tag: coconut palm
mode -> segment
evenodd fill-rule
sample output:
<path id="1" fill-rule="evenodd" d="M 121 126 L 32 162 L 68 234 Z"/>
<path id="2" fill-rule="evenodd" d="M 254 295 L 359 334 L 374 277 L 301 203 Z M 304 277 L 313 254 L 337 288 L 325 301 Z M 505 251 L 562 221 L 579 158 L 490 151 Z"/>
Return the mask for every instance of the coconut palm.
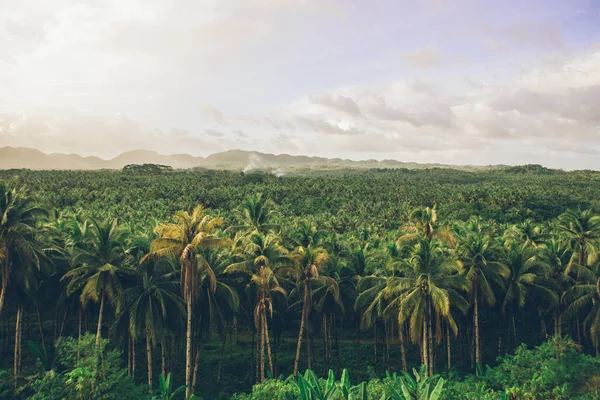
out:
<path id="1" fill-rule="evenodd" d="M 437 211 L 436 204 L 432 207 L 420 207 L 412 210 L 408 217 L 408 222 L 401 227 L 401 229 L 404 233 L 398 240 L 399 245 L 419 240 L 423 238 L 430 240 L 437 238 L 444 241 L 450 245 L 454 245 L 454 238 L 448 226 L 443 226 L 438 223 Z"/>
<path id="2" fill-rule="evenodd" d="M 77 266 L 65 273 L 62 279 L 67 281 L 67 294 L 69 295 L 81 289 L 80 300 L 84 310 L 90 301 L 99 304 L 99 308 L 96 339 L 96 345 L 100 347 L 102 325 L 104 313 L 105 301 L 109 300 L 116 310 L 120 311 L 120 302 L 122 290 L 121 274 L 131 274 L 131 269 L 122 265 L 126 260 L 126 251 L 123 245 L 125 241 L 125 232 L 118 224 L 117 220 L 108 219 L 103 221 L 93 219 L 89 220 L 90 230 L 89 238 L 74 250 L 74 257 L 73 264 Z"/>
<path id="3" fill-rule="evenodd" d="M 128 320 L 130 334 L 133 340 L 137 340 L 142 331 L 146 341 L 147 371 L 148 385 L 152 391 L 153 382 L 152 359 L 152 349 L 159 343 L 163 344 L 162 339 L 169 322 L 173 325 L 180 315 L 184 315 L 184 308 L 182 299 L 177 293 L 178 289 L 176 272 L 168 262 L 160 262 L 152 263 L 143 263 L 136 269 L 134 284 L 124 291 L 123 296 L 127 303 L 118 319 Z"/>
<path id="4" fill-rule="evenodd" d="M 510 274 L 507 279 L 506 287 L 501 307 L 504 314 L 509 306 L 512 312 L 513 335 L 516 343 L 516 326 L 514 318 L 514 311 L 518 308 L 523 308 L 526 304 L 527 300 L 534 299 L 538 301 L 543 301 L 551 305 L 555 305 L 558 301 L 558 296 L 555 291 L 553 283 L 549 276 L 550 272 L 547 265 L 543 259 L 534 248 L 529 247 L 525 244 L 520 244 L 513 242 L 506 242 L 505 247 L 504 264 L 509 268 Z"/>
<path id="5" fill-rule="evenodd" d="M 319 271 L 329 259 L 327 251 L 321 247 L 312 248 L 299 246 L 294 251 L 292 255 L 294 262 L 293 266 L 279 268 L 282 275 L 294 277 L 296 281 L 296 290 L 303 290 L 302 310 L 298 340 L 294 365 L 294 375 L 297 374 L 303 335 L 306 323 L 312 309 L 312 286 L 313 280 L 320 280 L 325 282 L 332 288 L 336 301 L 339 299 L 339 289 L 336 283 L 332 278 L 325 276 L 320 276 Z M 311 369 L 310 360 L 310 349 L 309 354 L 308 368 Z"/>
<path id="6" fill-rule="evenodd" d="M 240 231 L 249 231 L 256 230 L 263 233 L 274 231 L 278 232 L 280 229 L 280 225 L 276 223 L 274 205 L 273 201 L 259 193 L 248 196 L 243 200 L 238 211 L 237 219 L 239 223 L 227 229 L 235 232 Z"/>
<path id="7" fill-rule="evenodd" d="M 465 290 L 467 286 L 461 265 L 457 260 L 449 256 L 439 240 L 434 238 L 420 237 L 414 244 L 410 253 L 410 257 L 405 263 L 402 277 L 394 277 L 392 282 L 393 288 L 389 290 L 389 295 L 400 294 L 388 307 L 398 307 L 398 322 L 402 326 L 405 322 L 409 323 L 411 340 L 415 343 L 421 342 L 424 363 L 427 367 L 427 375 L 431 376 L 433 372 L 433 336 L 432 321 L 438 317 L 447 322 L 450 329 L 456 336 L 458 328 L 450 311 L 451 305 L 466 311 L 467 303 L 459 293 L 460 290 Z"/>
<path id="8" fill-rule="evenodd" d="M 28 267 L 34 265 L 38 267 L 40 263 L 38 247 L 35 239 L 38 220 L 47 215 L 47 211 L 38 206 L 33 198 L 27 194 L 26 190 L 22 188 L 18 189 L 15 185 L 9 186 L 0 181 L 0 263 L 2 276 L 0 290 L 0 316 L 4 308 L 4 303 L 10 279 L 11 271 L 14 265 L 13 260 L 17 259 L 21 260 L 20 265 Z"/>
<path id="9" fill-rule="evenodd" d="M 212 282 L 208 273 L 204 270 L 200 275 L 199 280 L 198 297 L 195 306 L 199 313 L 202 317 L 200 321 L 200 328 L 209 336 L 211 328 L 215 328 L 219 335 L 221 342 L 221 357 L 219 363 L 219 369 L 217 375 L 217 381 L 220 380 L 226 335 L 225 337 L 225 332 L 227 324 L 232 322 L 232 318 L 238 314 L 240 302 L 238 294 L 223 275 L 224 270 L 231 262 L 230 253 L 230 249 L 226 248 L 218 249 L 201 249 L 199 254 L 202 260 L 210 266 L 215 275 L 215 289 L 212 291 Z M 192 381 L 192 394 L 196 385 L 196 381 L 199 358 L 200 343 L 199 342 L 196 351 L 196 357 Z"/>
<path id="10" fill-rule="evenodd" d="M 265 380 L 265 364 L 264 353 L 266 348 L 269 369 L 272 376 L 273 374 L 273 366 L 270 347 L 268 324 L 267 323 L 267 316 L 272 317 L 273 311 L 273 294 L 278 293 L 285 296 L 286 292 L 279 284 L 271 268 L 263 265 L 251 278 L 251 282 L 256 291 L 256 303 L 253 314 L 255 327 L 258 333 L 257 371 L 259 371 L 260 382 Z"/>
<path id="11" fill-rule="evenodd" d="M 569 240 L 574 251 L 572 263 L 574 262 L 581 266 L 589 266 L 595 263 L 598 257 L 597 250 L 595 242 L 600 239 L 600 216 L 596 215 L 590 210 L 584 210 L 578 209 L 576 210 L 568 210 L 559 217 L 558 227 L 564 234 L 566 239 Z"/>
<path id="12" fill-rule="evenodd" d="M 540 263 L 544 263 L 549 277 L 554 283 L 554 287 L 559 299 L 563 299 L 567 290 L 574 284 L 575 280 L 567 272 L 576 270 L 576 264 L 571 263 L 573 251 L 567 242 L 553 236 L 551 239 L 545 242 L 544 249 L 540 259 Z M 563 302 L 557 302 L 552 309 L 553 313 L 554 331 L 554 335 L 562 336 L 562 315 L 564 311 L 564 307 Z"/>
<path id="13" fill-rule="evenodd" d="M 509 268 L 499 260 L 501 254 L 492 238 L 485 234 L 476 232 L 478 233 L 468 233 L 463 236 L 459 236 L 457 252 L 459 259 L 465 268 L 465 275 L 469 288 L 469 295 L 470 303 L 473 307 L 473 316 L 475 340 L 475 358 L 477 363 L 482 365 L 481 355 L 480 328 L 480 315 L 479 306 L 481 299 L 486 305 L 493 306 L 496 302 L 496 297 L 493 290 L 493 285 L 504 286 L 504 281 L 510 274 Z"/>
<path id="14" fill-rule="evenodd" d="M 572 316 L 577 315 L 584 311 L 586 315 L 583 322 L 584 331 L 588 332 L 588 336 L 591 340 L 596 350 L 597 356 L 600 352 L 600 262 L 596 262 L 588 268 L 573 263 L 569 268 L 567 272 L 576 277 L 577 282 L 565 292 L 562 301 L 568 305 L 565 311 L 565 316 Z"/>
<path id="15" fill-rule="evenodd" d="M 217 230 L 224 223 L 221 218 L 214 218 L 207 214 L 205 209 L 201 206 L 196 206 L 191 213 L 182 211 L 175 214 L 172 223 L 163 224 L 156 227 L 155 231 L 157 238 L 152 241 L 151 250 L 144 258 L 143 262 L 159 259 L 165 257 L 177 257 L 180 265 L 180 284 L 183 297 L 186 304 L 187 325 L 186 330 L 186 397 L 190 396 L 192 373 L 192 322 L 194 301 L 198 295 L 199 277 L 200 273 L 206 273 L 212 291 L 216 290 L 216 278 L 211 267 L 199 253 L 199 249 L 225 247 L 228 243 L 228 239 L 217 236 Z"/>
<path id="16" fill-rule="evenodd" d="M 267 350 L 270 351 L 267 323 L 262 318 L 272 314 L 272 298 L 266 295 L 274 291 L 285 294 L 273 272 L 280 266 L 290 265 L 292 261 L 287 250 L 281 245 L 279 236 L 272 233 L 263 234 L 257 230 L 248 235 L 239 239 L 233 253 L 234 262 L 224 269 L 225 274 L 240 275 L 249 278 L 248 288 L 254 291 L 255 295 L 253 306 L 255 327 L 258 334 L 257 370 L 256 368 L 257 379 L 263 379 L 264 373 L 264 361 L 261 357 L 267 343 Z"/>

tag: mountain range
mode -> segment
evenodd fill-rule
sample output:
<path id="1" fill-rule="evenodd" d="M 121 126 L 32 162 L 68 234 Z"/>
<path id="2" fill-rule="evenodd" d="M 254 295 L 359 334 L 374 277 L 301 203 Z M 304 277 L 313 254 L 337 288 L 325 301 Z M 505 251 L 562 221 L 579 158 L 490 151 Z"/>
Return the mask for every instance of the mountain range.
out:
<path id="1" fill-rule="evenodd" d="M 232 150 L 216 153 L 203 158 L 184 154 L 162 155 L 154 151 L 144 150 L 137 150 L 125 152 L 112 159 L 104 159 L 92 156 L 85 157 L 77 154 L 47 154 L 36 149 L 20 147 L 0 147 L 0 169 L 66 170 L 120 169 L 129 164 L 158 164 L 170 166 L 176 169 L 201 168 L 237 170 L 264 170 L 276 172 L 282 170 L 298 168 L 305 169 L 325 169 L 348 168 L 358 169 L 375 168 L 403 168 L 418 169 L 435 167 L 461 169 L 482 169 L 491 167 L 462 166 L 435 164 L 422 164 L 392 160 L 371 160 L 359 161 L 337 158 L 329 158 L 262 153 L 254 151 Z"/>

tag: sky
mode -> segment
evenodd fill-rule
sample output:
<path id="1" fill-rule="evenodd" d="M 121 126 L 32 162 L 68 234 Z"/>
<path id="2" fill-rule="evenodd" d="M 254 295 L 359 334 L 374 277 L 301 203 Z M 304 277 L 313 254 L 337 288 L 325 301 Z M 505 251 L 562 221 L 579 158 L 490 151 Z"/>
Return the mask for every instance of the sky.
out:
<path id="1" fill-rule="evenodd" d="M 162 154 L 186 153 L 200 156 L 231 149 L 355 159 L 395 159 L 400 161 L 482 165 L 535 163 L 563 169 L 600 169 L 600 0 L 221 0 L 19 0 L 0 0 L 0 146 L 33 147 L 43 151 L 112 157 L 133 149 L 155 150 Z"/>

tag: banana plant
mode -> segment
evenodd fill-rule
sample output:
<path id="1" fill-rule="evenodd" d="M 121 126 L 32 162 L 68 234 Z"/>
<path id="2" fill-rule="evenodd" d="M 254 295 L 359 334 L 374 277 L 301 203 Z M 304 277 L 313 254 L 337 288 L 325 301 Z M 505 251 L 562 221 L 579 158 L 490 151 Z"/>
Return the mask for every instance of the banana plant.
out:
<path id="1" fill-rule="evenodd" d="M 297 387 L 300 394 L 299 399 L 287 393 L 287 400 L 337 400 L 341 397 L 345 400 L 367 400 L 367 387 L 365 382 L 355 386 L 351 386 L 348 371 L 344 368 L 339 382 L 336 382 L 334 372 L 329 370 L 328 376 L 323 384 L 312 370 L 306 370 L 304 374 L 298 374 L 297 378 L 293 380 L 293 375 L 284 381 L 290 383 Z"/>
<path id="2" fill-rule="evenodd" d="M 387 378 L 386 384 L 391 394 L 391 400 L 439 400 L 441 396 L 445 382 L 443 378 L 438 379 L 437 375 L 426 377 L 426 369 L 422 365 L 420 372 L 413 368 L 414 379 L 411 375 L 403 371 L 402 372 L 404 376 L 400 377 L 396 372 L 392 375 L 386 372 Z M 437 378 L 437 383 L 432 389 L 432 385 Z"/>
<path id="3" fill-rule="evenodd" d="M 175 399 L 178 394 L 186 390 L 186 386 L 185 385 L 173 390 L 173 387 L 171 374 L 170 371 L 165 379 L 164 374 L 160 374 L 159 381 L 159 385 L 157 389 L 157 394 L 153 398 L 153 400 L 171 400 Z"/>

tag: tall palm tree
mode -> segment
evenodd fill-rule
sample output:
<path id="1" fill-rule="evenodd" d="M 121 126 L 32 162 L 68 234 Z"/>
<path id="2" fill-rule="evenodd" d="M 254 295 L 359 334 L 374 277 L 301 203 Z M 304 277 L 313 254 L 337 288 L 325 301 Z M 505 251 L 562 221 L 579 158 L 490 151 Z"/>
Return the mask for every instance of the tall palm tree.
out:
<path id="1" fill-rule="evenodd" d="M 221 350 L 221 358 L 219 362 L 219 369 L 217 373 L 217 381 L 219 381 L 221 372 L 223 355 L 226 337 L 225 332 L 227 324 L 231 322 L 234 316 L 238 314 L 240 302 L 238 294 L 234 287 L 230 286 L 223 274 L 224 270 L 231 263 L 230 253 L 230 249 L 225 248 L 219 249 L 201 249 L 200 253 L 202 258 L 212 269 L 215 275 L 216 282 L 215 289 L 212 291 L 212 282 L 209 274 L 205 271 L 200 274 L 199 281 L 198 296 L 196 304 L 196 308 L 202 317 L 200 329 L 209 334 L 211 328 L 216 328 L 222 345 Z M 192 394 L 195 387 L 199 358 L 199 352 L 200 348 L 198 343 L 192 382 Z"/>
<path id="2" fill-rule="evenodd" d="M 457 260 L 447 255 L 439 240 L 434 238 L 430 240 L 425 237 L 420 237 L 412 247 L 410 258 L 406 261 L 402 277 L 393 277 L 393 290 L 389 290 L 389 294 L 402 293 L 387 307 L 398 307 L 398 321 L 400 326 L 409 321 L 410 335 L 414 344 L 421 341 L 424 363 L 427 368 L 427 375 L 431 376 L 433 372 L 433 333 L 432 322 L 438 317 L 446 322 L 455 335 L 459 332 L 450 310 L 450 306 L 455 306 L 462 310 L 466 310 L 467 303 L 458 291 L 466 289 L 466 282 L 461 265 Z"/>
<path id="3" fill-rule="evenodd" d="M 265 377 L 264 369 L 265 367 L 264 353 L 266 348 L 269 369 L 272 376 L 273 373 L 273 364 L 272 362 L 267 321 L 267 315 L 272 318 L 273 308 L 273 300 L 272 296 L 277 292 L 284 296 L 287 295 L 285 291 L 279 284 L 276 277 L 271 269 L 266 266 L 262 266 L 251 278 L 251 282 L 256 287 L 257 299 L 253 314 L 255 327 L 258 333 L 257 371 L 259 371 L 260 377 L 260 381 L 264 381 Z"/>
<path id="4" fill-rule="evenodd" d="M 73 263 L 78 266 L 65 273 L 61 280 L 67 280 L 67 290 L 68 294 L 81 290 L 80 300 L 84 310 L 89 302 L 99 303 L 99 309 L 96 338 L 96 344 L 99 348 L 101 341 L 101 332 L 104 313 L 105 301 L 109 300 L 119 312 L 122 291 L 121 274 L 131 274 L 131 269 L 123 265 L 126 259 L 126 251 L 123 245 L 125 241 L 125 232 L 118 224 L 117 219 L 100 221 L 91 218 L 90 223 L 90 238 L 74 250 L 75 257 Z"/>
<path id="5" fill-rule="evenodd" d="M 23 188 L 18 189 L 14 184 L 10 187 L 0 181 L 0 262 L 2 275 L 0 289 L 0 316 L 4 308 L 4 303 L 14 259 L 18 258 L 28 266 L 34 265 L 39 266 L 40 261 L 35 239 L 36 227 L 40 218 L 47 215 L 47 211 L 38 206 L 34 200 Z"/>
<path id="6" fill-rule="evenodd" d="M 598 257 L 597 249 L 594 243 L 600 239 L 600 216 L 596 215 L 590 210 L 583 211 L 580 209 L 576 210 L 568 210 L 559 217 L 559 221 L 558 228 L 564 233 L 565 238 L 569 240 L 574 250 L 573 259 L 572 261 L 581 266 L 589 266 L 595 263 Z"/>
<path id="7" fill-rule="evenodd" d="M 140 265 L 136 271 L 134 283 L 124 291 L 123 296 L 127 303 L 118 319 L 128 320 L 129 326 L 129 332 L 133 340 L 137 339 L 140 332 L 144 332 L 146 343 L 147 369 L 148 387 L 152 390 L 153 382 L 152 359 L 152 350 L 159 342 L 163 345 L 162 337 L 169 323 L 175 320 L 184 313 L 183 301 L 177 293 L 178 289 L 176 271 L 169 267 L 169 263 L 162 263 L 158 261 L 153 265 L 148 262 Z"/>
<path id="8" fill-rule="evenodd" d="M 457 252 L 459 259 L 465 267 L 465 274 L 469 288 L 469 294 L 470 302 L 473 306 L 473 321 L 474 325 L 476 362 L 482 366 L 481 354 L 479 302 L 481 298 L 488 306 L 494 306 L 496 299 L 492 285 L 504 286 L 504 281 L 510 274 L 509 268 L 499 260 L 501 255 L 500 249 L 496 247 L 492 238 L 483 233 L 469 233 L 459 237 Z"/>
<path id="9" fill-rule="evenodd" d="M 583 328 L 589 332 L 589 336 L 596 350 L 596 355 L 600 354 L 600 262 L 597 262 L 588 268 L 575 264 L 571 265 L 567 272 L 576 277 L 577 282 L 564 293 L 562 301 L 567 304 L 565 315 L 570 316 L 577 315 L 583 311 L 587 314 L 583 322 Z"/>
<path id="10" fill-rule="evenodd" d="M 212 291 L 216 290 L 216 277 L 211 267 L 199 252 L 200 249 L 225 247 L 228 243 L 228 239 L 217 236 L 217 230 L 224 223 L 221 218 L 214 218 L 207 214 L 205 209 L 201 206 L 196 206 L 191 213 L 181 211 L 175 214 L 172 223 L 163 224 L 156 227 L 155 231 L 157 238 L 153 240 L 150 253 L 144 257 L 143 261 L 153 260 L 173 256 L 179 258 L 180 270 L 180 282 L 183 298 L 186 304 L 187 323 L 186 334 L 186 397 L 190 397 L 192 374 L 192 321 L 194 301 L 198 295 L 199 275 L 202 272 L 206 273 Z"/>
<path id="11" fill-rule="evenodd" d="M 555 305 L 558 301 L 558 297 L 555 291 L 552 280 L 548 277 L 550 273 L 543 259 L 534 248 L 529 247 L 525 244 L 518 244 L 514 242 L 507 242 L 505 245 L 504 263 L 510 270 L 501 307 L 502 313 L 506 312 L 507 307 L 511 307 L 513 328 L 513 333 L 516 343 L 516 326 L 514 316 L 514 311 L 525 306 L 528 299 L 533 298 L 539 301 L 544 301 L 551 305 Z"/>
<path id="12" fill-rule="evenodd" d="M 329 259 L 327 251 L 321 247 L 312 248 L 299 246 L 294 251 L 292 255 L 295 262 L 293 266 L 280 268 L 280 273 L 286 276 L 291 276 L 296 279 L 296 289 L 304 292 L 299 334 L 294 365 L 294 375 L 298 374 L 297 373 L 302 341 L 305 326 L 312 308 L 312 281 L 320 279 L 327 282 L 334 290 L 336 301 L 339 297 L 339 290 L 336 283 L 332 278 L 325 276 L 319 276 L 319 271 Z M 310 350 L 309 352 L 309 364 L 308 368 L 311 368 L 310 363 Z"/>
<path id="13" fill-rule="evenodd" d="M 552 236 L 550 240 L 546 241 L 540 262 L 543 262 L 548 273 L 548 277 L 553 281 L 555 289 L 559 299 L 563 299 L 566 292 L 573 284 L 576 281 L 568 274 L 569 270 L 575 271 L 577 265 L 571 263 L 573 253 L 572 249 L 566 241 Z M 557 302 L 553 308 L 554 335 L 562 336 L 562 316 L 564 309 L 563 302 Z"/>
<path id="14" fill-rule="evenodd" d="M 272 310 L 272 302 L 266 296 L 267 292 L 272 292 L 269 288 L 273 287 L 276 292 L 284 293 L 279 284 L 273 272 L 280 266 L 290 265 L 292 261 L 286 248 L 281 245 L 279 236 L 272 233 L 265 234 L 256 230 L 248 236 L 244 236 L 237 241 L 237 245 L 233 253 L 234 262 L 225 268 L 224 273 L 236 275 L 240 274 L 250 279 L 249 287 L 255 291 L 255 297 L 253 306 L 255 327 L 259 336 L 258 344 L 256 375 L 259 380 L 264 372 L 264 362 L 260 358 L 260 350 L 264 348 L 264 344 L 268 339 L 268 329 L 264 329 L 262 316 L 263 311 L 270 314 Z M 266 331 L 267 337 L 263 336 Z"/>

